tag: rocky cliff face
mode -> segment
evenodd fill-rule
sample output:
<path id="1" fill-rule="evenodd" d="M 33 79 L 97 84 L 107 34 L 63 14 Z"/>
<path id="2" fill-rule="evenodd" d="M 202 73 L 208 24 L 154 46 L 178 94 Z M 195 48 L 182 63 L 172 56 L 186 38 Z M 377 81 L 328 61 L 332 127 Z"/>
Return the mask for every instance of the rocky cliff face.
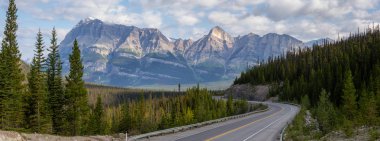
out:
<path id="1" fill-rule="evenodd" d="M 128 26 L 113 24 L 108 24 L 96 19 L 92 20 L 87 19 L 81 21 L 73 30 L 68 33 L 60 45 L 60 51 L 64 61 L 64 67 L 67 72 L 68 68 L 68 54 L 70 54 L 73 41 L 77 39 L 82 51 L 82 55 L 85 71 L 84 80 L 92 82 L 105 84 L 124 85 L 133 85 L 149 83 L 173 82 L 173 83 L 193 81 L 192 72 L 186 61 L 182 55 L 176 53 L 173 43 L 168 40 L 159 30 L 147 28 L 142 29 L 132 26 Z"/>
<path id="2" fill-rule="evenodd" d="M 116 24 L 112 24 L 101 21 L 97 19 L 84 19 L 77 24 L 66 36 L 60 45 L 60 51 L 64 61 L 64 69 L 67 73 L 68 67 L 68 56 L 71 51 L 73 41 L 77 39 L 81 49 L 83 61 L 85 68 L 85 74 L 84 79 L 90 82 L 113 85 L 123 86 L 157 84 L 167 84 L 186 83 L 207 82 L 233 78 L 248 66 L 254 65 L 260 60 L 265 60 L 270 56 L 276 56 L 292 49 L 305 46 L 302 42 L 288 35 L 280 35 L 273 33 L 268 34 L 261 37 L 252 33 L 247 35 L 237 37 L 233 37 L 218 26 L 211 29 L 209 33 L 198 40 L 194 41 L 185 39 L 169 39 L 156 29 L 150 28 L 141 28 Z"/>

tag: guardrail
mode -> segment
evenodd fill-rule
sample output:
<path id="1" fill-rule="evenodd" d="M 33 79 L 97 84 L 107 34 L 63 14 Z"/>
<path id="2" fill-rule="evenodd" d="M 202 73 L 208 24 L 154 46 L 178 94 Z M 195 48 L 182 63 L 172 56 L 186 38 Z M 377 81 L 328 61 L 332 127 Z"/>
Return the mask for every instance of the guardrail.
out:
<path id="1" fill-rule="evenodd" d="M 227 117 L 213 120 L 188 125 L 177 127 L 161 130 L 139 135 L 128 137 L 127 141 L 134 141 L 138 139 L 149 138 L 151 137 L 163 135 L 175 133 L 188 130 L 195 128 L 204 126 L 216 123 L 222 122 L 228 120 L 235 119 L 248 116 L 253 114 L 258 113 L 264 112 L 269 110 L 269 105 L 267 108 L 262 110 L 256 111 L 251 112 L 243 114 L 232 116 Z"/>
<path id="2" fill-rule="evenodd" d="M 284 139 L 284 135 L 285 131 L 289 124 L 288 122 L 282 130 L 280 134 L 280 141 L 283 141 Z M 301 108 L 301 105 L 295 104 L 296 103 L 282 102 L 277 102 L 280 103 L 287 104 L 296 106 Z"/>

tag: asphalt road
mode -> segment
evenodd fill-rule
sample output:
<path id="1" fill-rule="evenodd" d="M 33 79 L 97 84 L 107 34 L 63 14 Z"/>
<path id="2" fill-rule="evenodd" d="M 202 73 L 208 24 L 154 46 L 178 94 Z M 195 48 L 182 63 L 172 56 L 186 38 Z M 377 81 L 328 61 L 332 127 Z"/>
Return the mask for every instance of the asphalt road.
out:
<path id="1" fill-rule="evenodd" d="M 167 135 L 163 136 L 154 137 L 143 140 L 158 141 L 171 141 L 175 140 L 180 141 L 272 141 L 279 140 L 281 131 L 285 125 L 291 121 L 298 112 L 299 108 L 295 106 L 286 104 L 272 103 L 267 103 L 270 109 L 266 112 L 254 114 L 246 117 L 227 121 L 206 126 L 182 132 Z"/>

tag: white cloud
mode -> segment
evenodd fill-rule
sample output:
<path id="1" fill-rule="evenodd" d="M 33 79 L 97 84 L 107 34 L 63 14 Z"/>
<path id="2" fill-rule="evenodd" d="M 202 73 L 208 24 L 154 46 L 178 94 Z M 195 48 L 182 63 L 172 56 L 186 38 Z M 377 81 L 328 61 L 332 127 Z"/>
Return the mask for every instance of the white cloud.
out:
<path id="1" fill-rule="evenodd" d="M 191 26 L 194 25 L 200 21 L 194 16 L 186 15 L 183 16 L 179 17 L 178 16 L 177 22 L 178 20 L 179 24 L 183 25 L 187 25 Z"/>
<path id="2" fill-rule="evenodd" d="M 305 3 L 303 1 L 299 0 L 268 0 L 268 8 L 269 10 L 267 11 L 269 16 L 273 17 L 273 19 L 277 20 L 281 20 L 298 13 L 301 10 Z"/>
<path id="3" fill-rule="evenodd" d="M 236 0 L 236 3 L 241 6 L 254 5 L 260 4 L 266 1 L 267 0 Z"/>
<path id="4" fill-rule="evenodd" d="M 144 12 L 142 15 L 143 23 L 149 27 L 154 28 L 160 28 L 162 24 L 161 14 L 160 13 L 148 12 Z"/>
<path id="5" fill-rule="evenodd" d="M 193 14 L 192 12 L 188 10 L 176 9 L 172 9 L 172 10 L 168 12 L 175 18 L 178 24 L 185 26 L 192 26 L 198 23 L 199 21 L 199 20 L 197 16 L 201 16 L 205 13 L 200 13 L 197 15 Z"/>
<path id="6" fill-rule="evenodd" d="M 208 17 L 208 18 L 210 21 L 220 25 L 220 24 L 227 25 L 235 24 L 238 20 L 238 19 L 237 15 L 235 15 L 229 12 L 223 12 L 217 11 L 219 12 L 211 12 Z"/>
<path id="7" fill-rule="evenodd" d="M 128 2 L 121 0 L 17 0 L 19 10 L 26 15 L 29 19 L 20 24 L 19 36 L 20 48 L 24 49 L 24 52 L 29 52 L 33 49 L 36 30 L 40 25 L 44 33 L 49 37 L 50 31 L 53 26 L 58 23 L 57 27 L 58 37 L 61 41 L 71 27 L 76 24 L 79 20 L 89 16 L 98 18 L 107 22 L 137 26 L 142 28 L 147 27 L 157 28 L 170 37 L 181 38 L 188 38 L 197 39 L 206 34 L 210 27 L 219 25 L 228 32 L 235 36 L 246 34 L 252 32 L 262 35 L 271 32 L 291 35 L 303 40 L 307 40 L 324 37 L 336 38 L 338 33 L 341 35 L 346 35 L 350 32 L 356 32 L 358 27 L 362 28 L 373 22 L 380 23 L 380 0 L 272 0 L 129 0 Z M 0 23 L 1 32 L 3 28 L 6 3 L 0 3 L 1 12 Z M 69 23 L 69 25 L 61 26 L 59 21 Z"/>
<path id="8" fill-rule="evenodd" d="M 200 6 L 209 7 L 213 7 L 223 2 L 222 0 L 195 0 L 197 4 L 198 3 Z"/>
<path id="9" fill-rule="evenodd" d="M 378 0 L 348 0 L 348 2 L 352 3 L 352 4 L 355 8 L 362 9 L 370 9 L 375 7 L 379 5 L 380 1 Z"/>
<path id="10" fill-rule="evenodd" d="M 19 9 L 30 12 L 32 16 L 35 16 L 40 19 L 49 20 L 54 20 L 61 19 L 73 21 L 76 21 L 82 18 L 92 16 L 102 18 L 106 17 L 109 15 L 121 14 L 120 13 L 125 11 L 126 6 L 119 6 L 120 0 L 79 0 L 81 1 L 75 0 L 66 0 L 62 1 L 54 0 L 55 1 L 49 0 L 30 0 L 26 1 L 17 1 L 18 3 Z"/>

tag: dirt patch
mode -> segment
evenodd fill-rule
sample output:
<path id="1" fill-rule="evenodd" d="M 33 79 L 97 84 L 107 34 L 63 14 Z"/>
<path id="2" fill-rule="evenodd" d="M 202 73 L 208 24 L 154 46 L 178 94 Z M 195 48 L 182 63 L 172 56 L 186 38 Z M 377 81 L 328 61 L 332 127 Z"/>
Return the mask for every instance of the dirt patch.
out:
<path id="1" fill-rule="evenodd" d="M 373 128 L 366 127 L 362 127 L 358 129 L 357 128 L 354 132 L 354 135 L 351 137 L 347 137 L 343 132 L 339 131 L 335 131 L 328 134 L 321 138 L 321 140 L 332 141 L 373 141 L 380 141 L 380 137 L 377 135 L 380 135 L 380 128 L 378 127 L 371 127 Z M 376 133 L 373 133 L 374 132 Z"/>
<path id="2" fill-rule="evenodd" d="M 235 98 L 238 98 L 250 100 L 260 101 L 264 101 L 267 99 L 269 92 L 269 85 L 261 85 L 253 86 L 249 84 L 243 84 L 241 85 L 234 85 L 229 88 L 225 91 L 225 96 L 229 96 L 232 95 L 234 99 Z"/>
<path id="3" fill-rule="evenodd" d="M 19 133 L 10 131 L 0 131 L 0 141 L 26 141 Z"/>
<path id="4" fill-rule="evenodd" d="M 125 139 L 125 135 L 123 134 L 121 134 L 113 136 L 78 136 L 70 137 L 60 136 L 45 134 L 34 134 L 20 133 L 12 131 L 0 131 L 0 141 L 124 141 Z"/>

